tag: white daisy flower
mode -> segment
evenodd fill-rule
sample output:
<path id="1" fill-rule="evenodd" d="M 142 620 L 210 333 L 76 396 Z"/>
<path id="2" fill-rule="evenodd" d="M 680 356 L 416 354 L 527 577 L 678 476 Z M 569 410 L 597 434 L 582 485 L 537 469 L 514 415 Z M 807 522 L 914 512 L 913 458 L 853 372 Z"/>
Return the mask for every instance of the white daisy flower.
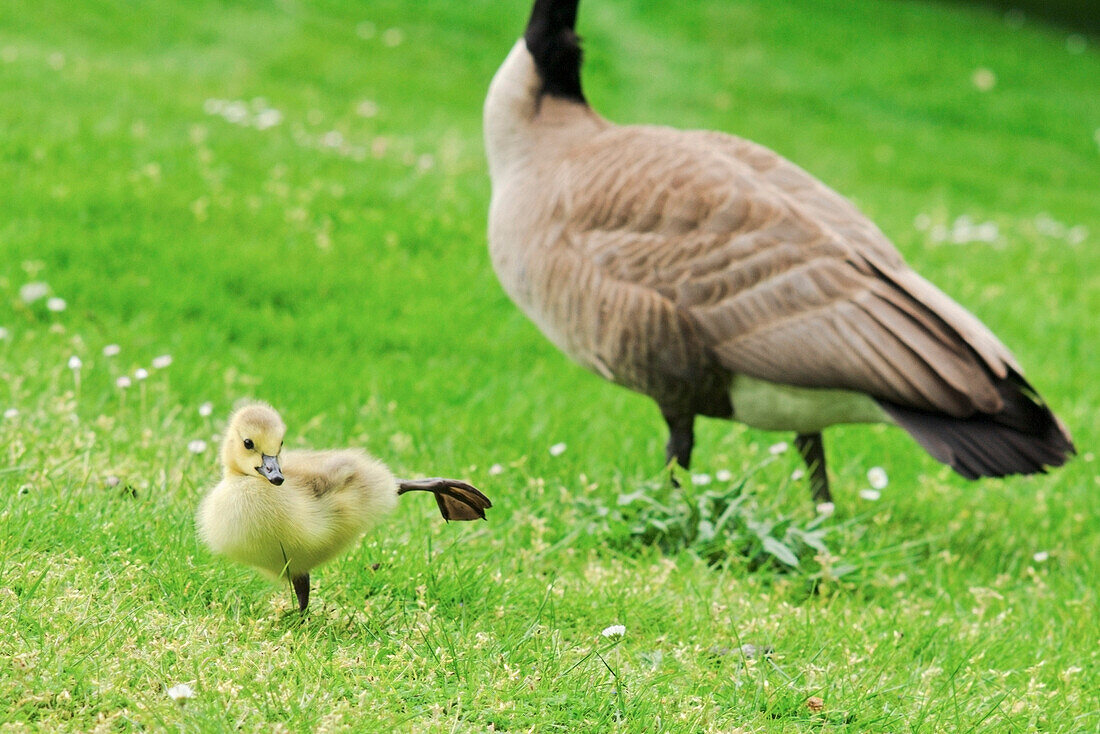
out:
<path id="1" fill-rule="evenodd" d="M 55 313 L 59 313 L 65 311 L 67 307 L 67 302 L 63 299 L 59 297 L 52 297 L 47 300 L 46 306 L 48 310 Z"/>
<path id="2" fill-rule="evenodd" d="M 1037 563 L 1042 563 L 1046 562 L 1049 558 L 1049 551 L 1040 551 L 1033 554 L 1033 560 Z"/>
<path id="3" fill-rule="evenodd" d="M 727 482 L 732 480 L 733 476 L 731 471 L 727 469 L 722 469 L 715 472 L 715 477 L 718 481 L 723 482 Z"/>
<path id="4" fill-rule="evenodd" d="M 134 373 L 134 378 L 140 381 L 145 380 L 149 375 L 148 371 L 143 368 L 138 368 Z"/>
<path id="5" fill-rule="evenodd" d="M 505 468 L 499 463 L 494 463 L 488 470 L 488 474 L 491 476 L 496 476 L 502 474 Z"/>
<path id="6" fill-rule="evenodd" d="M 362 117 L 367 118 L 375 117 L 379 112 L 379 107 L 377 103 L 372 100 L 363 100 L 357 105 L 356 110 L 357 114 Z"/>
<path id="7" fill-rule="evenodd" d="M 183 700 L 194 698 L 196 694 L 188 684 L 179 684 L 167 689 L 167 694 L 172 700 L 180 702 L 185 701 Z"/>
<path id="8" fill-rule="evenodd" d="M 125 389 L 131 387 L 132 383 L 130 378 L 127 376 L 120 376 L 116 381 L 116 386 L 121 389 Z"/>
<path id="9" fill-rule="evenodd" d="M 254 123 L 257 129 L 265 130 L 280 124 L 283 118 L 282 114 L 279 110 L 272 108 L 266 108 L 257 113 L 254 119 Z"/>
<path id="10" fill-rule="evenodd" d="M 1066 229 L 1064 224 L 1054 219 L 1048 214 L 1044 212 L 1036 216 L 1034 221 L 1034 225 L 1039 233 L 1051 237 L 1060 238 L 1065 235 Z"/>
<path id="11" fill-rule="evenodd" d="M 8 329 L 4 327 L 0 327 L 0 340 L 8 339 L 9 333 Z"/>
<path id="12" fill-rule="evenodd" d="M 601 635 L 606 638 L 622 638 L 625 634 L 626 630 L 625 625 L 617 624 L 609 626 L 603 630 L 602 629 Z"/>
<path id="13" fill-rule="evenodd" d="M 833 515 L 835 511 L 835 504 L 832 502 L 822 502 L 815 507 L 818 514 L 827 517 Z"/>
<path id="14" fill-rule="evenodd" d="M 881 494 L 878 490 L 872 489 L 864 489 L 859 492 L 859 496 L 863 499 L 869 501 L 875 501 L 880 500 Z"/>
<path id="15" fill-rule="evenodd" d="M 20 299 L 25 303 L 30 304 L 48 295 L 50 289 L 47 283 L 43 282 L 30 282 L 22 286 L 19 291 Z"/>
<path id="16" fill-rule="evenodd" d="M 119 344 L 109 344 L 104 346 L 102 352 L 104 356 L 109 357 L 117 356 L 121 350 Z"/>
<path id="17" fill-rule="evenodd" d="M 19 415 L 18 409 L 14 408 L 10 408 L 5 410 L 3 415 L 5 419 L 13 419 Z"/>
<path id="18" fill-rule="evenodd" d="M 703 473 L 699 474 L 692 474 L 691 477 L 692 484 L 699 486 L 704 486 L 710 484 L 712 480 L 711 476 L 708 474 Z"/>
<path id="19" fill-rule="evenodd" d="M 209 402 L 205 402 L 199 406 L 198 411 L 199 415 L 203 417 L 207 417 L 211 415 L 213 411 L 213 404 Z"/>
<path id="20" fill-rule="evenodd" d="M 172 357 L 166 354 L 155 357 L 152 361 L 152 366 L 157 369 L 163 369 L 169 366 L 172 362 Z"/>
<path id="21" fill-rule="evenodd" d="M 888 484 L 888 477 L 886 471 L 881 467 L 876 466 L 868 470 L 867 475 L 868 481 L 873 489 L 878 490 L 884 489 Z"/>
<path id="22" fill-rule="evenodd" d="M 189 442 L 187 447 L 190 452 L 194 454 L 202 454 L 207 448 L 207 442 L 201 439 L 196 439 Z"/>
<path id="23" fill-rule="evenodd" d="M 979 91 L 986 92 L 990 91 L 995 85 L 997 80 L 994 72 L 987 68 L 982 67 L 975 70 L 972 75 L 971 80 L 973 84 Z"/>
<path id="24" fill-rule="evenodd" d="M 224 105 L 221 111 L 222 117 L 232 124 L 242 124 L 247 122 L 248 116 L 248 110 L 246 105 L 240 101 L 230 101 Z"/>
<path id="25" fill-rule="evenodd" d="M 550 446 L 549 451 L 550 455 L 556 457 L 562 455 L 566 451 L 567 447 L 566 443 L 560 442 Z"/>
<path id="26" fill-rule="evenodd" d="M 769 447 L 769 453 L 772 455 L 779 455 L 784 453 L 788 450 L 789 446 L 787 442 L 781 441 Z"/>
<path id="27" fill-rule="evenodd" d="M 74 355 L 68 359 L 67 365 L 70 370 L 77 371 L 82 368 L 82 360 L 78 356 Z"/>
<path id="28" fill-rule="evenodd" d="M 388 47 L 395 47 L 401 44 L 404 39 L 404 32 L 398 28 L 390 28 L 382 33 L 382 43 Z"/>

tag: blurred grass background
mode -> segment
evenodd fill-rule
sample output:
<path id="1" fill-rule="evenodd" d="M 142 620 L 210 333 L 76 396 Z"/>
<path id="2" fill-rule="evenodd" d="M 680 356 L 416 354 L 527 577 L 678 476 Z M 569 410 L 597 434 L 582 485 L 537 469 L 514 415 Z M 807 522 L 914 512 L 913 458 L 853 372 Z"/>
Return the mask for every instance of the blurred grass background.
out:
<path id="1" fill-rule="evenodd" d="M 1008 22 L 1018 24 L 1026 21 L 1028 17 L 1054 22 L 1066 28 L 1095 33 L 1100 26 L 1100 6 L 1089 0 L 982 0 L 983 3 L 1008 13 Z"/>
<path id="2" fill-rule="evenodd" d="M 859 203 L 916 268 L 981 317 L 1017 353 L 1030 378 L 1072 430 L 1082 456 L 1052 476 L 968 484 L 937 465 L 897 430 L 859 427 L 832 430 L 827 440 L 839 511 L 829 522 L 828 552 L 788 570 L 736 558 L 713 569 L 690 548 L 673 555 L 623 542 L 599 515 L 636 490 L 658 494 L 664 427 L 650 403 L 570 366 L 509 303 L 494 279 L 484 246 L 488 193 L 479 117 L 486 84 L 526 22 L 527 0 L 448 2 L 80 2 L 0 3 L 0 438 L 1 721 L 14 728 L 342 729 L 599 731 L 994 730 L 1092 731 L 1098 726 L 1096 437 L 1100 211 L 1100 55 L 1091 32 L 978 6 L 909 2 L 701 2 L 681 7 L 645 0 L 585 0 L 581 12 L 587 97 L 611 120 L 725 129 L 771 146 Z M 190 520 L 199 495 L 218 478 L 215 444 L 232 402 L 246 395 L 270 400 L 285 413 L 293 446 L 362 445 L 404 472 L 469 476 L 496 501 L 487 525 L 443 527 L 424 504 L 405 503 L 388 528 L 318 575 L 317 607 L 300 623 L 289 595 L 199 549 Z M 767 446 L 788 438 L 703 422 L 695 470 L 709 479 L 727 470 L 758 500 L 755 521 L 784 518 L 803 527 L 813 516 L 793 451 L 771 458 Z M 859 499 L 870 466 L 886 467 L 891 481 L 877 504 Z M 181 681 L 198 692 L 181 708 L 164 691 Z M 628 626 L 621 644 L 598 636 L 612 622 Z M 744 643 L 775 649 L 770 658 L 743 654 Z M 804 706 L 811 694 L 827 702 L 820 715 Z M 26 299 L 35 282 L 50 294 Z"/>

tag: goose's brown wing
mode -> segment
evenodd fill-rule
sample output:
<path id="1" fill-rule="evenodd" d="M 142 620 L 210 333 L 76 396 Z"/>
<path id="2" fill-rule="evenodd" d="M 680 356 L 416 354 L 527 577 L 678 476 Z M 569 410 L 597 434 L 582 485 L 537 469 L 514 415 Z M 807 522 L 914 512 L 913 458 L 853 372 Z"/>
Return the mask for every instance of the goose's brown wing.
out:
<path id="1" fill-rule="evenodd" d="M 561 199 L 557 210 L 567 243 L 623 288 L 645 286 L 677 306 L 703 333 L 713 354 L 732 372 L 790 385 L 857 390 L 903 406 L 960 416 L 1000 411 L 1003 402 L 994 381 L 1018 370 L 1010 353 L 976 318 L 906 266 L 886 237 L 849 202 L 777 154 L 747 141 L 717 133 L 680 131 L 664 128 L 628 127 L 611 129 L 574 150 L 561 169 Z"/>

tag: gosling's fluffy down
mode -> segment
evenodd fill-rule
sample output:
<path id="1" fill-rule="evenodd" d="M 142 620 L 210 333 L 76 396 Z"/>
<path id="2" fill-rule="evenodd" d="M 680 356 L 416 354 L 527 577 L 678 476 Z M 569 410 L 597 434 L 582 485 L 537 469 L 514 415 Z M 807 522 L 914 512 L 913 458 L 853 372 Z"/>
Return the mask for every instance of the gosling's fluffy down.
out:
<path id="1" fill-rule="evenodd" d="M 398 480 L 383 463 L 357 449 L 318 451 L 281 451 L 286 428 L 277 411 L 265 404 L 255 402 L 232 414 L 221 449 L 224 477 L 204 498 L 197 513 L 198 535 L 215 552 L 254 567 L 274 579 L 284 577 L 292 580 L 301 610 L 307 608 L 309 595 L 309 570 L 339 554 L 396 507 L 398 496 L 410 490 L 433 491 L 445 520 L 483 519 L 491 502 L 478 490 L 467 483 L 452 479 Z"/>

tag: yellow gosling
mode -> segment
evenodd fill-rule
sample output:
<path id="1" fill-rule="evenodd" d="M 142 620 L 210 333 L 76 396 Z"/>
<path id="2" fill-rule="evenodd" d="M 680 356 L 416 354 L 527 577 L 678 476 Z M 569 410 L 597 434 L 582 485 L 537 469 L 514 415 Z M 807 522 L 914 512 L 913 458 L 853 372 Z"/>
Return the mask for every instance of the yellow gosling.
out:
<path id="1" fill-rule="evenodd" d="M 232 414 L 221 449 L 224 477 L 204 498 L 197 513 L 198 535 L 215 552 L 254 567 L 274 579 L 285 577 L 291 581 L 301 610 L 306 610 L 310 594 L 309 571 L 347 548 L 396 507 L 398 496 L 409 491 L 432 491 L 445 520 L 483 520 L 491 501 L 475 487 L 459 480 L 438 478 L 408 481 L 395 478 L 385 464 L 358 449 L 315 451 L 282 451 L 286 427 L 278 413 L 268 404 L 252 403 Z"/>

